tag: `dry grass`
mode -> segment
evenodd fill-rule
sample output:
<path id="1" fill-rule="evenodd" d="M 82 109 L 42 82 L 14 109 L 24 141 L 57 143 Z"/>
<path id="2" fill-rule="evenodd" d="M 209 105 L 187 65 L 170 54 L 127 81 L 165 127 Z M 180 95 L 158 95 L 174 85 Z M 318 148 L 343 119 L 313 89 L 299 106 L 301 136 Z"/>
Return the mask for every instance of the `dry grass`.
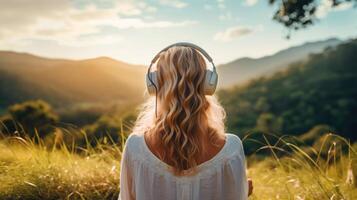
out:
<path id="1" fill-rule="evenodd" d="M 48 150 L 45 146 L 35 144 L 28 140 L 24 140 L 20 138 L 11 138 L 16 141 L 3 141 L 0 145 L 0 199 L 83 199 L 117 199 L 119 191 L 119 182 L 120 148 L 110 145 L 101 145 L 95 149 L 88 148 L 79 155 L 70 150 L 64 146 L 59 149 Z"/>
<path id="2" fill-rule="evenodd" d="M 339 136 L 331 134 L 328 134 L 321 138 L 322 144 L 318 147 L 300 147 L 295 144 L 296 138 L 282 138 L 274 144 L 268 144 L 260 148 L 271 151 L 271 155 L 258 162 L 251 158 L 252 165 L 249 168 L 249 175 L 253 178 L 255 185 L 254 195 L 250 199 L 262 199 L 266 200 L 273 199 L 292 199 L 297 200 L 310 199 L 319 200 L 324 199 L 328 200 L 353 199 L 357 199 L 357 179 L 356 175 L 357 171 L 356 158 L 357 158 L 356 149 L 351 146 L 347 140 Z"/>
<path id="3" fill-rule="evenodd" d="M 121 148 L 111 144 L 100 145 L 94 148 L 89 145 L 86 149 L 82 149 L 80 154 L 73 152 L 77 148 L 63 146 L 59 148 L 48 149 L 42 143 L 36 144 L 31 140 L 14 137 L 0 142 L 0 199 L 4 200 L 9 199 L 117 199 L 119 191 L 119 168 Z M 275 144 L 268 144 L 261 148 L 271 151 L 271 155 L 257 160 L 254 155 L 249 160 L 249 176 L 254 180 L 254 194 L 249 198 L 253 200 L 260 199 L 266 200 L 273 199 L 314 199 L 318 200 L 325 199 L 357 199 L 356 175 L 357 169 L 354 165 L 356 153 L 346 140 L 337 136 L 328 135 L 339 143 L 333 142 L 332 146 L 326 141 L 324 145 L 328 147 L 328 152 L 323 157 L 321 151 L 310 148 L 300 148 L 293 143 L 282 140 Z"/>

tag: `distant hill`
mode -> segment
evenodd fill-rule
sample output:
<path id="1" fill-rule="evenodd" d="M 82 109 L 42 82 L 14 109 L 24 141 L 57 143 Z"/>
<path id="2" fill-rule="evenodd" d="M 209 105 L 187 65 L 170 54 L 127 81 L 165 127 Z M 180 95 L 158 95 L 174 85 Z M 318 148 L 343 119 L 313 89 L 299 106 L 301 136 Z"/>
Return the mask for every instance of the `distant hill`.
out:
<path id="1" fill-rule="evenodd" d="M 105 57 L 83 60 L 49 59 L 25 53 L 20 53 L 5 51 L 0 51 L 0 109 L 3 109 L 12 104 L 27 100 L 41 98 L 48 102 L 58 109 L 66 109 L 77 106 L 89 106 L 99 104 L 118 104 L 123 105 L 132 104 L 142 100 L 144 89 L 144 83 L 143 79 L 146 69 L 142 66 L 133 65 L 109 58 Z"/>
<path id="2" fill-rule="evenodd" d="M 330 46 L 335 46 L 341 43 L 341 40 L 332 38 L 334 39 L 323 40 L 325 41 L 310 42 L 299 46 L 289 48 L 278 52 L 273 55 L 255 59 L 253 58 L 241 58 L 226 64 L 221 65 L 217 68 L 220 76 L 219 83 L 219 87 L 229 87 L 236 84 L 240 84 L 245 82 L 253 78 L 259 77 L 265 75 L 270 75 L 282 69 L 286 68 L 289 64 L 297 61 L 302 60 L 307 58 L 309 54 L 322 52 L 326 48 Z"/>
<path id="3" fill-rule="evenodd" d="M 143 66 L 133 65 L 106 57 L 101 57 L 83 60 L 55 59 L 41 57 L 26 53 L 22 53 L 7 51 L 0 51 L 0 115 L 10 105 L 20 102 L 33 99 L 42 99 L 48 102 L 57 110 L 63 110 L 67 111 L 79 108 L 86 110 L 94 110 L 93 107 L 102 107 L 114 104 L 124 108 L 128 105 L 134 105 L 143 100 L 144 84 L 144 76 L 147 69 Z M 270 74 L 285 68 L 289 63 L 304 59 L 311 53 L 321 52 L 325 48 L 329 46 L 334 46 L 342 41 L 335 39 L 329 40 L 309 43 L 281 51 L 273 55 L 257 59 L 243 58 L 218 67 L 220 78 L 219 80 L 220 86 L 229 86 L 246 81 L 259 76 Z"/>
<path id="4" fill-rule="evenodd" d="M 220 90 L 218 94 L 227 113 L 227 120 L 228 130 L 243 135 L 253 129 L 267 130 L 268 132 L 298 135 L 306 132 L 315 126 L 321 124 L 327 125 L 335 130 L 335 133 L 340 134 L 350 139 L 357 140 L 357 120 L 356 116 L 357 108 L 357 39 L 342 43 L 336 47 L 326 49 L 321 53 L 311 55 L 308 59 L 291 64 L 286 70 L 278 72 L 270 77 L 258 78 L 251 81 L 247 84 L 226 89 Z"/>

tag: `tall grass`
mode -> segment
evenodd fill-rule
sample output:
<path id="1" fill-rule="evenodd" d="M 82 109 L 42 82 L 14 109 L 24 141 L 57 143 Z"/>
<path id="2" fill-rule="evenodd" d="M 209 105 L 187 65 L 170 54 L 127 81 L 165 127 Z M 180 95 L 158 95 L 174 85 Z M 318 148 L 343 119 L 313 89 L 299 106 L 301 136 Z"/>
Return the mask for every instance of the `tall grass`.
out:
<path id="1" fill-rule="evenodd" d="M 357 157 L 356 150 L 346 139 L 334 134 L 327 134 L 321 138 L 322 144 L 317 147 L 304 146 L 297 138 L 286 136 L 281 137 L 273 144 L 264 136 L 266 144 L 256 151 L 267 150 L 272 154 L 259 161 L 252 156 L 250 159 L 249 175 L 252 177 L 255 184 L 255 191 L 251 199 L 295 199 L 299 200 L 306 199 L 312 199 L 317 200 L 326 199 L 330 200 L 339 199 L 357 199 L 357 189 L 356 176 L 357 170 L 356 159 Z"/>
<path id="2" fill-rule="evenodd" d="M 42 140 L 34 138 L 9 137 L 0 142 L 0 200 L 11 199 L 117 199 L 119 192 L 119 177 L 121 150 L 122 148 L 110 142 L 100 143 L 95 147 L 91 146 L 88 140 L 86 148 L 61 144 L 59 146 L 50 148 L 44 144 Z"/>
<path id="3" fill-rule="evenodd" d="M 122 148 L 109 140 L 94 147 L 88 142 L 85 148 L 72 145 L 62 144 L 56 147 L 48 147 L 39 138 L 35 139 L 16 137 L 9 137 L 0 141 L 0 200 L 15 199 L 117 199 L 119 191 L 119 182 L 120 160 Z M 273 143 L 264 136 L 265 140 L 255 155 L 248 157 L 248 175 L 253 179 L 254 191 L 251 200 L 288 199 L 314 199 L 318 200 L 325 199 L 357 199 L 356 175 L 357 169 L 356 160 L 357 156 L 356 149 L 351 146 L 347 140 L 336 135 L 330 134 L 322 139 L 322 144 L 317 148 L 302 146 L 297 139 L 290 137 L 280 137 Z M 258 156 L 261 151 L 269 152 L 263 156 Z M 123 133 L 121 138 L 125 139 Z M 249 137 L 244 139 L 249 141 Z"/>

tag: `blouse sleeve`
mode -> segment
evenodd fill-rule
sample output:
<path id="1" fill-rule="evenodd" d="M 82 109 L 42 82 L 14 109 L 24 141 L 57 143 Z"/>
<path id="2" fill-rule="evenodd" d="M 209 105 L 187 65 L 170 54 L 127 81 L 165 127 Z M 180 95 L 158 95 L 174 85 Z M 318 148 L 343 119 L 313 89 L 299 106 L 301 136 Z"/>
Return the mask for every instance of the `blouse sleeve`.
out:
<path id="1" fill-rule="evenodd" d="M 240 139 L 237 140 L 239 147 L 238 158 L 240 158 L 235 161 L 237 161 L 236 165 L 237 167 L 237 171 L 236 171 L 238 178 L 239 176 L 238 183 L 238 188 L 237 188 L 239 196 L 240 197 L 236 199 L 243 200 L 247 200 L 248 198 L 248 185 L 246 171 L 246 161 L 244 152 L 243 145 Z"/>
<path id="2" fill-rule="evenodd" d="M 240 173 L 242 178 L 241 179 L 240 195 L 241 193 L 242 195 L 240 199 L 244 200 L 248 199 L 248 181 L 246 173 L 246 164 L 245 157 L 244 153 L 243 146 L 241 146 L 241 155 L 240 153 L 241 160 L 241 164 Z"/>
<path id="3" fill-rule="evenodd" d="M 130 157 L 128 150 L 128 139 L 123 152 L 122 155 L 120 170 L 120 192 L 118 200 L 135 200 L 135 197 L 133 180 L 132 167 L 134 166 L 131 166 Z"/>

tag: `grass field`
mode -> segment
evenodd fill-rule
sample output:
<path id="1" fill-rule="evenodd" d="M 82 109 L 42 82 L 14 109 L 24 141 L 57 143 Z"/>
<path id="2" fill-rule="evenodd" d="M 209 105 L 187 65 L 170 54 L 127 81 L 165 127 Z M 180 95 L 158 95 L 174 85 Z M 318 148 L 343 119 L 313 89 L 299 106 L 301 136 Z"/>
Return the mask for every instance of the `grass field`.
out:
<path id="1" fill-rule="evenodd" d="M 37 144 L 28 139 L 15 137 L 5 139 L 0 142 L 0 200 L 15 199 L 117 199 L 119 191 L 119 179 L 121 148 L 115 145 L 103 144 L 95 148 L 88 146 L 79 153 L 75 146 L 69 147 L 65 146 L 50 148 L 41 143 Z M 249 167 L 248 172 L 254 183 L 254 191 L 250 199 L 255 200 L 260 199 L 264 200 L 275 199 L 314 199 L 318 200 L 325 199 L 357 199 L 356 170 L 355 160 L 356 154 L 354 148 L 348 145 L 347 140 L 346 143 L 334 142 L 330 145 L 326 141 L 327 152 L 323 154 L 322 149 L 314 151 L 310 148 L 300 148 L 289 142 L 283 142 L 284 146 L 266 145 L 261 148 L 272 152 L 262 158 L 253 155 L 248 160 Z M 341 141 L 345 140 L 336 136 L 330 135 Z M 342 145 L 346 147 L 347 151 L 342 151 Z"/>

